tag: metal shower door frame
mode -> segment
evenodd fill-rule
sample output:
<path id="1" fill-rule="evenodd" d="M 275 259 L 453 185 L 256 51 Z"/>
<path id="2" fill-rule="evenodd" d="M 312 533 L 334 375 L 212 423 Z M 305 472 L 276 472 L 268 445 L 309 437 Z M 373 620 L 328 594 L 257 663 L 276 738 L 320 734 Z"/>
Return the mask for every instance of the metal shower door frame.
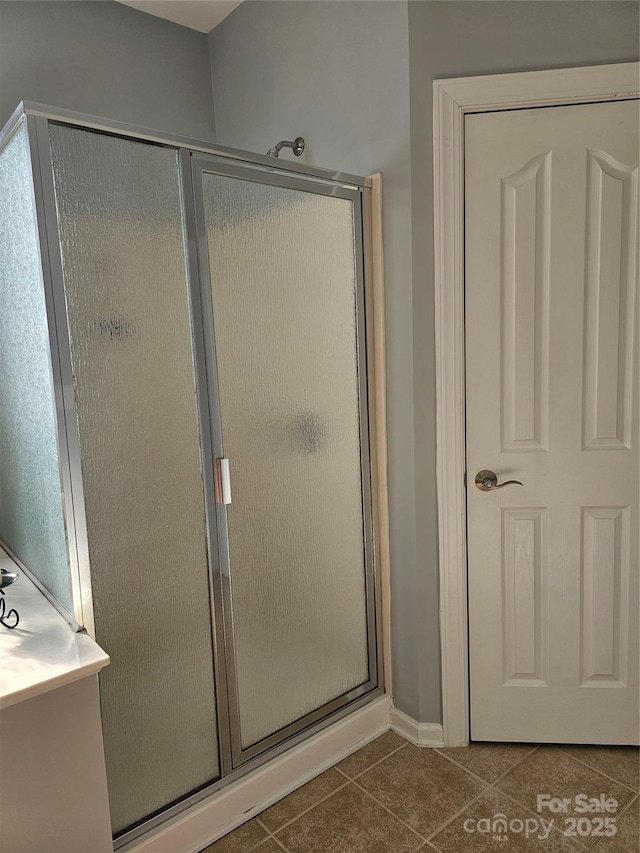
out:
<path id="1" fill-rule="evenodd" d="M 221 737 L 223 772 L 236 769 L 376 690 L 381 684 L 381 660 L 376 619 L 376 598 L 368 410 L 365 283 L 364 276 L 364 230 L 365 186 L 311 175 L 288 174 L 281 169 L 267 168 L 261 163 L 237 163 L 213 154 L 208 156 L 183 150 L 181 154 L 189 267 L 192 280 L 197 274 L 199 287 L 192 287 L 193 298 L 199 292 L 200 304 L 196 307 L 204 338 L 204 381 L 206 385 L 207 405 L 201 404 L 201 413 L 209 411 L 211 448 L 207 461 L 207 507 L 210 529 L 218 534 L 217 551 L 212 544 L 210 556 L 217 631 L 216 642 L 223 642 L 226 660 L 225 691 L 217 691 L 222 705 L 226 691 L 227 705 L 219 711 L 228 722 L 230 737 Z M 216 458 L 224 458 L 214 323 L 214 310 L 204 203 L 203 176 L 207 172 L 238 180 L 347 199 L 353 203 L 354 258 L 355 262 L 360 450 L 368 661 L 368 680 L 254 744 L 243 748 L 241 740 L 239 702 L 235 656 L 235 639 L 226 504 L 216 502 L 213 479 L 213 463 Z M 188 214 L 190 206 L 194 213 L 193 217 Z"/>
<path id="2" fill-rule="evenodd" d="M 30 110 L 22 102 L 0 132 L 0 151 L 5 148 L 23 126 L 25 130 L 31 169 L 33 214 L 37 235 L 42 287 L 48 327 L 50 380 L 54 410 L 63 519 L 66 537 L 72 599 L 72 610 L 67 609 L 5 543 L 6 550 L 44 596 L 62 615 L 74 631 L 86 630 L 94 637 L 93 605 L 79 449 L 79 436 L 75 414 L 75 402 L 58 228 L 52 166 L 48 136 L 48 120 Z"/>
<path id="3" fill-rule="evenodd" d="M 201 435 L 201 459 L 209 537 L 208 548 L 213 632 L 220 777 L 117 836 L 114 849 L 121 848 L 167 820 L 174 817 L 363 706 L 382 694 L 382 645 L 377 566 L 374 557 L 374 534 L 369 437 L 367 341 L 372 340 L 371 302 L 364 273 L 365 261 L 371 253 L 370 182 L 362 177 L 289 161 L 278 161 L 262 155 L 159 132 L 82 113 L 26 101 L 21 103 L 0 133 L 0 150 L 25 123 L 32 168 L 34 202 L 49 332 L 52 382 L 55 407 L 62 496 L 65 509 L 74 608 L 71 614 L 26 571 L 76 631 L 84 630 L 95 637 L 84 493 L 61 251 L 48 124 L 53 123 L 172 148 L 179 159 L 183 212 L 185 257 L 191 307 L 192 335 Z M 224 577 L 218 551 L 218 511 L 215 499 L 213 473 L 214 450 L 212 400 L 217 400 L 217 379 L 211 372 L 211 354 L 215 355 L 212 319 L 209 328 L 203 302 L 211 299 L 206 232 L 198 233 L 203 220 L 202 197 L 198 219 L 191 160 L 211 171 L 264 183 L 350 198 L 354 201 L 354 237 L 357 283 L 357 318 L 359 399 L 369 666 L 369 681 L 246 750 L 239 749 L 239 728 L 235 751 L 231 735 L 233 703 L 230 696 L 224 623 L 231 613 L 225 613 L 223 589 L 230 579 Z"/>

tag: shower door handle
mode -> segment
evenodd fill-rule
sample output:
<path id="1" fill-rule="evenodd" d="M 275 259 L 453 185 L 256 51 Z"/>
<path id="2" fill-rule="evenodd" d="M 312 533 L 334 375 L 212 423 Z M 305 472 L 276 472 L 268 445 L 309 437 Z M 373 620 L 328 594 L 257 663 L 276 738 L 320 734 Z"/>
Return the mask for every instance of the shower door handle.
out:
<path id="1" fill-rule="evenodd" d="M 229 459 L 225 458 L 216 458 L 214 465 L 215 495 L 217 503 L 226 505 L 231 504 L 231 493 L 230 474 Z"/>

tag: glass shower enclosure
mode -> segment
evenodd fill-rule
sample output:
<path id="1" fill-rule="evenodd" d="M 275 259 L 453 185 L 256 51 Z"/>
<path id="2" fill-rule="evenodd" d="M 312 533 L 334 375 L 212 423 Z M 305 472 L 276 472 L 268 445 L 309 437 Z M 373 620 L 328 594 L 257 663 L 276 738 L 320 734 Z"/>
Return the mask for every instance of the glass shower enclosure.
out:
<path id="1" fill-rule="evenodd" d="M 87 630 L 112 658 L 99 679 L 113 833 L 121 845 L 381 693 L 369 436 L 366 257 L 370 187 L 365 179 L 180 139 L 25 102 L 0 135 L 0 453 L 0 541 L 77 630 Z"/>

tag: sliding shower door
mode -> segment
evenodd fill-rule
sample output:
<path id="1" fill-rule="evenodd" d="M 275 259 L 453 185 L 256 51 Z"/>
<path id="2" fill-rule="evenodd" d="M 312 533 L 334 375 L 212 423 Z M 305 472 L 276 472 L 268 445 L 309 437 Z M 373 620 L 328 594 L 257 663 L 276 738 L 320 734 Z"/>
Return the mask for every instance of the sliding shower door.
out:
<path id="1" fill-rule="evenodd" d="M 204 319 L 208 332 L 208 369 L 217 478 L 216 503 L 219 572 L 223 596 L 233 766 L 239 764 L 370 691 L 377 684 L 372 570 L 362 268 L 361 194 L 358 189 L 202 158 L 193 161 Z"/>

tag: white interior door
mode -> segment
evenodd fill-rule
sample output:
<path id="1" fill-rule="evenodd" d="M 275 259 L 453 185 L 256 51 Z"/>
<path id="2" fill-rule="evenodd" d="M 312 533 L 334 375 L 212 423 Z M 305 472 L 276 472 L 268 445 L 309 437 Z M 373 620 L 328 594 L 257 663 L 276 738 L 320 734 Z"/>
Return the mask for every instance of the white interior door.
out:
<path id="1" fill-rule="evenodd" d="M 622 744 L 638 742 L 638 422 L 637 287 L 639 114 L 638 100 L 468 115 L 465 128 L 465 233 L 468 557 L 471 739 Z M 494 471 L 499 483 L 513 478 L 524 484 L 479 490 L 473 479 L 482 468 Z"/>

